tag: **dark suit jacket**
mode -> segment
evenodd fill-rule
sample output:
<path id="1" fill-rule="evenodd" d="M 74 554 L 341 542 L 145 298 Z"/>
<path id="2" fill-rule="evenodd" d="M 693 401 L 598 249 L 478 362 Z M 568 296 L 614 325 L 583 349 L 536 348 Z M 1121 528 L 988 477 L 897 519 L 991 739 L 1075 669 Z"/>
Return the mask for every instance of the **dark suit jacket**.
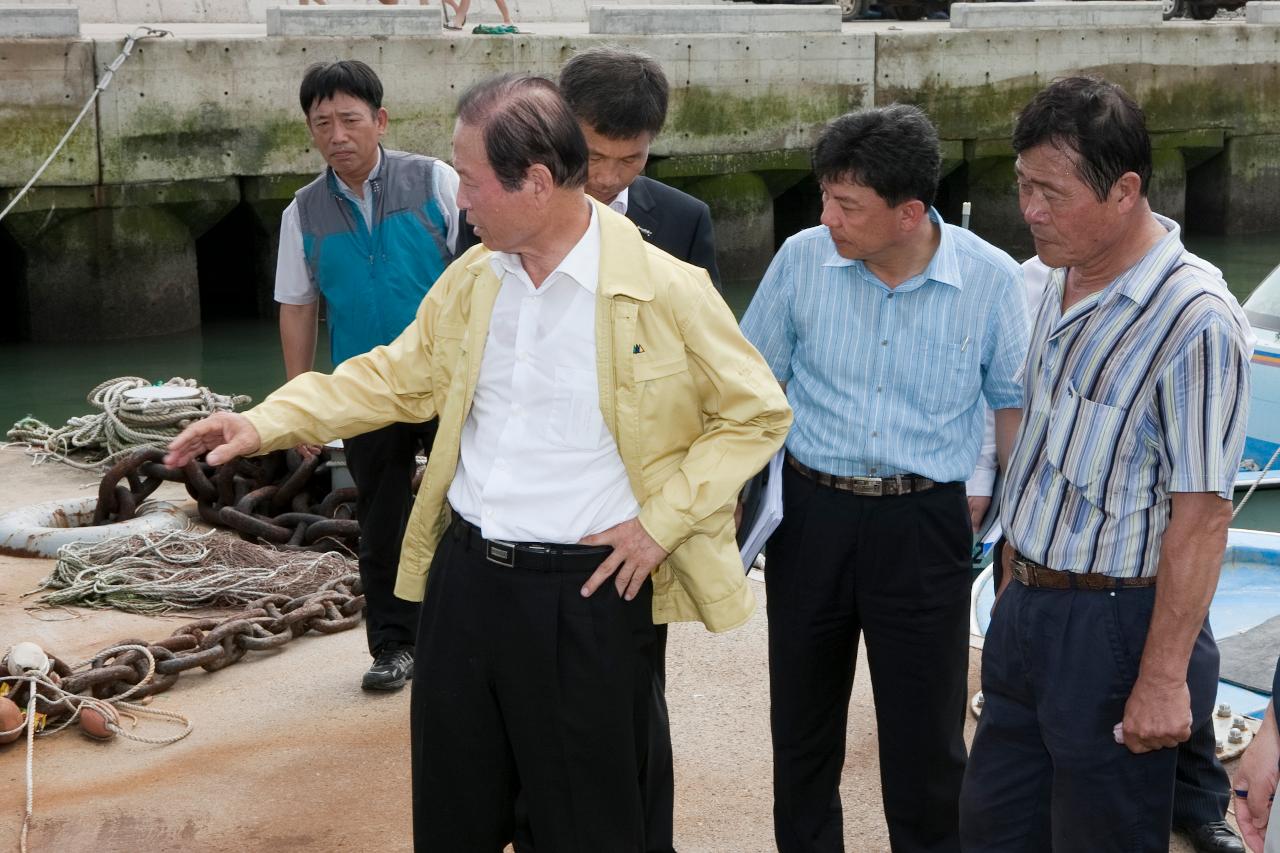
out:
<path id="1" fill-rule="evenodd" d="M 705 203 L 681 191 L 644 176 L 638 176 L 631 185 L 628 193 L 627 216 L 640 230 L 645 239 L 676 258 L 706 269 L 717 290 L 721 290 L 721 282 L 715 256 L 714 237 L 709 208 Z"/>

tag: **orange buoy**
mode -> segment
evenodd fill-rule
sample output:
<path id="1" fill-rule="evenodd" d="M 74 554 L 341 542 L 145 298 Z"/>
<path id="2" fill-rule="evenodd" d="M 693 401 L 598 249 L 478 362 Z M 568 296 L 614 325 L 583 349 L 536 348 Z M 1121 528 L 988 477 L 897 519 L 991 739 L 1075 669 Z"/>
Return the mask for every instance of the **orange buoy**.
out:
<path id="1" fill-rule="evenodd" d="M 21 725 L 24 721 L 23 712 L 16 703 L 6 697 L 0 697 L 0 744 L 9 743 L 18 739 L 22 733 Z"/>
<path id="2" fill-rule="evenodd" d="M 115 736 L 114 728 L 118 725 L 118 717 L 115 712 L 110 706 L 100 705 L 84 705 L 81 709 L 79 720 L 80 728 L 85 735 L 97 740 L 107 740 Z"/>

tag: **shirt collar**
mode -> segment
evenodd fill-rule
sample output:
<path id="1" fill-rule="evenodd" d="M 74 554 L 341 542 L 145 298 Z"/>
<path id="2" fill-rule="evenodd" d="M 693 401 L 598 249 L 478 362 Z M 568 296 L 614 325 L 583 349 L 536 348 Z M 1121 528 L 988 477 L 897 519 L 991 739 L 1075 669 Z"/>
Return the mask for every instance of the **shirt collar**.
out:
<path id="1" fill-rule="evenodd" d="M 591 294 L 597 293 L 601 255 L 601 245 L 600 226 L 594 204 L 589 204 L 590 220 L 585 233 L 545 280 L 543 288 L 535 288 L 523 266 L 519 253 L 492 252 L 490 262 L 496 276 L 501 280 L 508 273 L 517 277 L 532 293 L 544 289 L 546 284 L 551 283 L 560 275 L 568 277 Z"/>
<path id="2" fill-rule="evenodd" d="M 922 274 L 902 283 L 909 286 L 903 290 L 911 290 L 929 280 L 949 285 L 963 290 L 963 282 L 954 239 L 939 213 L 931 206 L 929 210 L 929 219 L 938 226 L 940 237 L 939 245 Z M 863 261 L 845 258 L 834 249 L 823 265 L 827 267 L 855 267 L 862 276 L 877 282 L 877 277 L 867 269 Z"/>
<path id="3" fill-rule="evenodd" d="M 1135 264 L 1107 288 L 1111 292 L 1105 295 L 1124 296 L 1141 307 L 1151 299 L 1158 287 L 1181 260 L 1184 253 L 1178 223 L 1153 211 L 1152 215 L 1168 233 L 1162 238 Z"/>
<path id="4" fill-rule="evenodd" d="M 368 190 L 371 182 L 379 178 L 381 169 L 384 163 L 382 146 L 379 143 L 378 150 L 378 157 L 374 167 L 364 181 L 362 187 L 362 191 L 364 191 L 364 197 L 368 198 Z M 334 177 L 341 192 L 354 200 L 358 201 L 362 200 L 355 193 L 335 172 Z"/>

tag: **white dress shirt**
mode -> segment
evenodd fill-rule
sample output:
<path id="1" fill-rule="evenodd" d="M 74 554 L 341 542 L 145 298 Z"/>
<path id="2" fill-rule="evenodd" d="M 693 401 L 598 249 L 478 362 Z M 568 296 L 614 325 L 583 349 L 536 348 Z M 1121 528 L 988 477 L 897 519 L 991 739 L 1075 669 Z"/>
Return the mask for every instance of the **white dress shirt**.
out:
<path id="1" fill-rule="evenodd" d="M 621 215 L 625 216 L 628 208 L 629 190 L 629 186 L 621 191 L 609 204 L 610 208 Z"/>
<path id="2" fill-rule="evenodd" d="M 447 498 L 455 511 L 480 528 L 485 538 L 519 542 L 571 543 L 637 516 L 639 509 L 618 450 L 600 411 L 595 328 L 596 298 L 601 249 L 599 224 L 592 206 L 590 223 L 583 237 L 538 288 L 533 285 L 518 254 L 494 253 L 490 261 L 501 285 L 493 310 L 472 407 L 462 431 L 460 461 Z"/>
<path id="3" fill-rule="evenodd" d="M 285 304 L 310 304 L 317 299 L 319 292 L 312 281 L 306 263 L 296 198 L 286 208 L 282 215 L 275 284 L 275 301 Z M 437 159 L 433 165 L 433 180 L 435 191 L 448 225 L 446 240 L 449 252 L 456 251 L 460 213 L 455 202 L 460 178 L 449 164 Z M 367 228 L 372 229 L 373 199 L 370 181 L 379 174 L 382 166 L 382 154 L 380 149 L 377 163 L 362 185 L 362 195 L 359 196 L 338 177 L 337 181 L 340 192 L 358 206 Z"/>

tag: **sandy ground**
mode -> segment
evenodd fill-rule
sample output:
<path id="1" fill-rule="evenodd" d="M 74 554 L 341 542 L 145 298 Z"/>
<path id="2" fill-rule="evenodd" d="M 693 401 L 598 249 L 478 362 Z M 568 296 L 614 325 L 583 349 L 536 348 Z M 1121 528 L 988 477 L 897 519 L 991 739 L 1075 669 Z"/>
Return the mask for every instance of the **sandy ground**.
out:
<path id="1" fill-rule="evenodd" d="M 337 635 L 301 637 L 275 653 L 253 653 L 224 672 L 186 672 L 174 688 L 156 698 L 153 707 L 182 713 L 194 721 L 194 733 L 176 745 L 152 746 L 123 740 L 95 743 L 70 730 L 36 742 L 34 818 L 30 838 L 31 851 L 139 852 L 410 850 L 408 731 L 408 692 L 375 696 L 359 690 L 359 677 L 367 663 L 362 629 Z M 693 625 L 673 625 L 669 640 L 669 695 L 677 773 L 676 839 L 681 853 L 765 853 L 772 845 L 765 616 L 762 608 L 745 627 L 725 635 L 712 635 Z M 114 612 L 29 610 L 34 597 L 22 598 L 52 567 L 51 561 L 0 557 L 0 648 L 29 639 L 74 662 L 127 637 L 160 640 L 181 625 L 183 620 L 130 616 Z M 875 725 L 868 679 L 860 675 L 853 689 L 843 785 L 846 848 L 850 851 L 888 851 L 887 835 L 880 808 Z M 58 465 L 32 466 L 11 448 L 0 453 L 0 512 L 41 501 L 90 494 L 96 478 Z M 0 840 L 0 847 L 15 849 L 25 803 L 25 752 L 22 742 L 0 748 Z M 173 729 L 147 722 L 139 733 L 158 737 Z M 970 662 L 970 683 L 977 689 L 977 655 Z M 1190 846 L 1178 840 L 1172 850 L 1189 852 Z"/>

